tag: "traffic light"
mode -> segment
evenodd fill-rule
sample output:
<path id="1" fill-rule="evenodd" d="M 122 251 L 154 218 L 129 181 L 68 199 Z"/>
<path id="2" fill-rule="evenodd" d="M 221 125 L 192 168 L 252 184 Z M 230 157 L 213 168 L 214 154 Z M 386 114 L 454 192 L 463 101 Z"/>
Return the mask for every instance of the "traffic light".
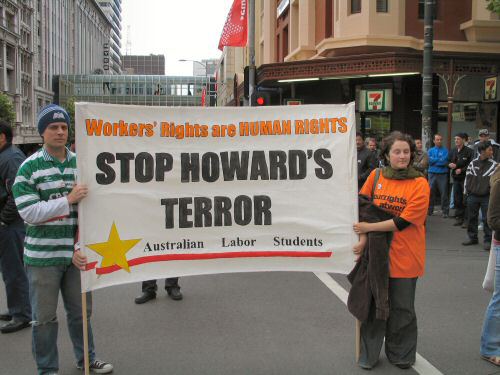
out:
<path id="1" fill-rule="evenodd" d="M 258 107 L 267 106 L 271 105 L 270 98 L 270 93 L 268 92 L 262 92 L 258 91 L 253 93 L 253 97 L 252 106 Z"/>

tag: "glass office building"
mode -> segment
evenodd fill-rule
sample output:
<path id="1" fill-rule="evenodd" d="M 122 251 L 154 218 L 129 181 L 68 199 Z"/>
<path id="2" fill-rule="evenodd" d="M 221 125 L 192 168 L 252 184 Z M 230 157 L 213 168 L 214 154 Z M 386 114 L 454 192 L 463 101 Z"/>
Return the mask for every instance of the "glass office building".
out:
<path id="1" fill-rule="evenodd" d="M 75 101 L 117 104 L 125 104 L 159 106 L 201 106 L 203 89 L 207 92 L 213 93 L 215 89 L 209 85 L 216 85 L 209 78 L 203 77 L 181 76 L 137 75 L 61 75 L 54 78 L 55 102 L 64 105 L 73 97 Z M 206 94 L 206 106 L 214 105 L 216 99 Z"/>

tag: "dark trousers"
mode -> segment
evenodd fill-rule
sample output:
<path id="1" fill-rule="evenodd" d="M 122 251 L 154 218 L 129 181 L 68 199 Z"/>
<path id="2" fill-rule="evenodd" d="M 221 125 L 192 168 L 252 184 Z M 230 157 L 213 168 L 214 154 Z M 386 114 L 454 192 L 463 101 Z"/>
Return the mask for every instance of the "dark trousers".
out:
<path id="1" fill-rule="evenodd" d="M 6 226 L 0 227 L 0 266 L 6 290 L 6 295 L 8 311 L 15 321 L 31 321 L 31 307 L 29 299 L 29 286 L 28 281 L 23 264 L 23 246 L 25 234 L 24 223 L 20 220 L 15 223 Z"/>
<path id="2" fill-rule="evenodd" d="M 429 212 L 432 213 L 434 209 L 434 205 L 436 197 L 436 191 L 439 192 L 441 199 L 441 207 L 443 214 L 448 215 L 449 211 L 448 183 L 448 174 L 446 173 L 441 174 L 433 173 L 429 173 L 429 181 L 431 193 L 430 197 Z"/>
<path id="3" fill-rule="evenodd" d="M 148 281 L 143 281 L 142 286 L 142 291 L 145 292 L 155 293 L 157 290 L 157 281 L 155 280 L 146 280 Z M 169 278 L 165 279 L 165 289 L 167 290 L 168 288 L 175 287 L 179 287 L 178 280 L 180 279 L 177 277 L 173 278 Z"/>
<path id="4" fill-rule="evenodd" d="M 487 222 L 487 216 L 489 199 L 489 195 L 483 196 L 469 195 L 467 198 L 468 220 L 468 224 L 467 233 L 471 240 L 478 240 L 478 222 L 479 210 L 481 210 L 483 223 L 484 238 L 484 242 L 491 242 L 492 236 L 492 232 Z"/>
<path id="5" fill-rule="evenodd" d="M 464 180 L 460 180 L 454 179 L 453 182 L 453 193 L 455 213 L 455 216 L 457 220 L 464 220 L 465 208 L 464 196 L 463 192 L 464 188 Z"/>
<path id="6" fill-rule="evenodd" d="M 417 321 L 414 306 L 415 294 L 417 278 L 389 278 L 389 302 L 390 306 L 389 317 L 387 321 L 375 319 L 375 304 L 372 303 L 369 316 L 367 321 L 361 324 L 361 350 L 359 362 L 361 366 L 374 367 L 378 360 L 385 336 L 385 353 L 390 362 L 394 364 L 411 364 L 415 363 L 417 342 Z"/>

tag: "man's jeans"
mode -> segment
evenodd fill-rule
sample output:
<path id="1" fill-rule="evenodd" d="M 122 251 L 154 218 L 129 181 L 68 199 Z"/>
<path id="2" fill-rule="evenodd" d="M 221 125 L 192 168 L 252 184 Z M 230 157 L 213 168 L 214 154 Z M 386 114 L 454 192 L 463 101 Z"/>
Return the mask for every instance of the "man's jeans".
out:
<path id="1" fill-rule="evenodd" d="M 431 191 L 429 208 L 428 212 L 432 215 L 434 208 L 435 197 L 436 189 L 439 193 L 441 198 L 441 207 L 443 215 L 448 215 L 449 211 L 448 183 L 448 174 L 446 173 L 441 174 L 433 173 L 428 174 L 430 189 Z"/>
<path id="2" fill-rule="evenodd" d="M 478 222 L 479 210 L 481 210 L 483 224 L 484 238 L 484 242 L 491 242 L 492 237 L 492 233 L 490 228 L 487 222 L 487 216 L 489 199 L 489 195 L 483 196 L 469 195 L 467 199 L 468 221 L 468 227 L 467 231 L 468 235 L 471 240 L 478 240 Z"/>
<path id="3" fill-rule="evenodd" d="M 0 227 L 0 266 L 5 287 L 8 312 L 16 321 L 27 322 L 31 321 L 31 308 L 29 298 L 29 290 L 28 281 L 23 264 L 23 244 L 25 235 L 24 222 L 21 220 L 4 227 Z"/>
<path id="4" fill-rule="evenodd" d="M 494 292 L 486 311 L 482 334 L 480 351 L 481 355 L 490 357 L 493 356 L 500 356 L 500 242 L 494 241 L 493 247 L 491 251 L 495 251 L 496 258 L 494 286 Z"/>
<path id="5" fill-rule="evenodd" d="M 32 308 L 33 329 L 32 334 L 32 350 L 37 366 L 39 375 L 57 371 L 59 367 L 58 360 L 57 340 L 58 324 L 56 313 L 60 289 L 62 296 L 67 316 L 67 321 L 69 333 L 78 365 L 83 365 L 84 358 L 81 293 L 80 272 L 73 264 L 66 266 L 48 266 L 44 267 L 26 266 L 30 289 L 30 297 Z M 89 322 L 88 328 L 89 336 L 89 357 L 91 362 L 95 357 L 92 330 Z M 91 294 L 87 294 L 87 307 L 88 321 L 90 320 L 92 305 Z"/>

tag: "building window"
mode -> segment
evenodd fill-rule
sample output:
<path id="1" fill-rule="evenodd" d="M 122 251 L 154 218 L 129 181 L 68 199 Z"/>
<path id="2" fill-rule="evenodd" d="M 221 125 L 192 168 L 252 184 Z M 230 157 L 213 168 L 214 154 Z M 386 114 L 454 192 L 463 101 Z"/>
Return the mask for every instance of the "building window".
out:
<path id="1" fill-rule="evenodd" d="M 288 43 L 289 39 L 288 30 L 288 26 L 286 26 L 283 30 L 283 37 L 282 41 L 283 45 L 282 49 L 283 53 L 283 59 L 287 56 L 289 52 L 289 48 Z"/>
<path id="2" fill-rule="evenodd" d="M 280 34 L 277 34 L 276 37 L 276 57 L 278 62 L 282 62 L 280 51 L 280 43 L 281 39 L 280 38 Z"/>
<path id="3" fill-rule="evenodd" d="M 419 0 L 418 5 L 418 15 L 419 19 L 424 19 L 425 7 L 425 1 L 427 0 Z M 434 19 L 437 19 L 438 4 L 438 0 L 433 0 L 434 5 L 433 9 L 433 13 Z"/>
<path id="4" fill-rule="evenodd" d="M 327 38 L 333 35 L 333 0 L 326 0 L 325 9 L 325 38 Z"/>
<path id="5" fill-rule="evenodd" d="M 361 13 L 361 0 L 351 0 L 350 3 L 351 8 L 351 12 L 349 13 L 353 14 L 357 13 Z"/>
<path id="6" fill-rule="evenodd" d="M 376 8 L 377 12 L 382 13 L 387 13 L 388 11 L 388 0 L 377 0 L 376 4 Z"/>

